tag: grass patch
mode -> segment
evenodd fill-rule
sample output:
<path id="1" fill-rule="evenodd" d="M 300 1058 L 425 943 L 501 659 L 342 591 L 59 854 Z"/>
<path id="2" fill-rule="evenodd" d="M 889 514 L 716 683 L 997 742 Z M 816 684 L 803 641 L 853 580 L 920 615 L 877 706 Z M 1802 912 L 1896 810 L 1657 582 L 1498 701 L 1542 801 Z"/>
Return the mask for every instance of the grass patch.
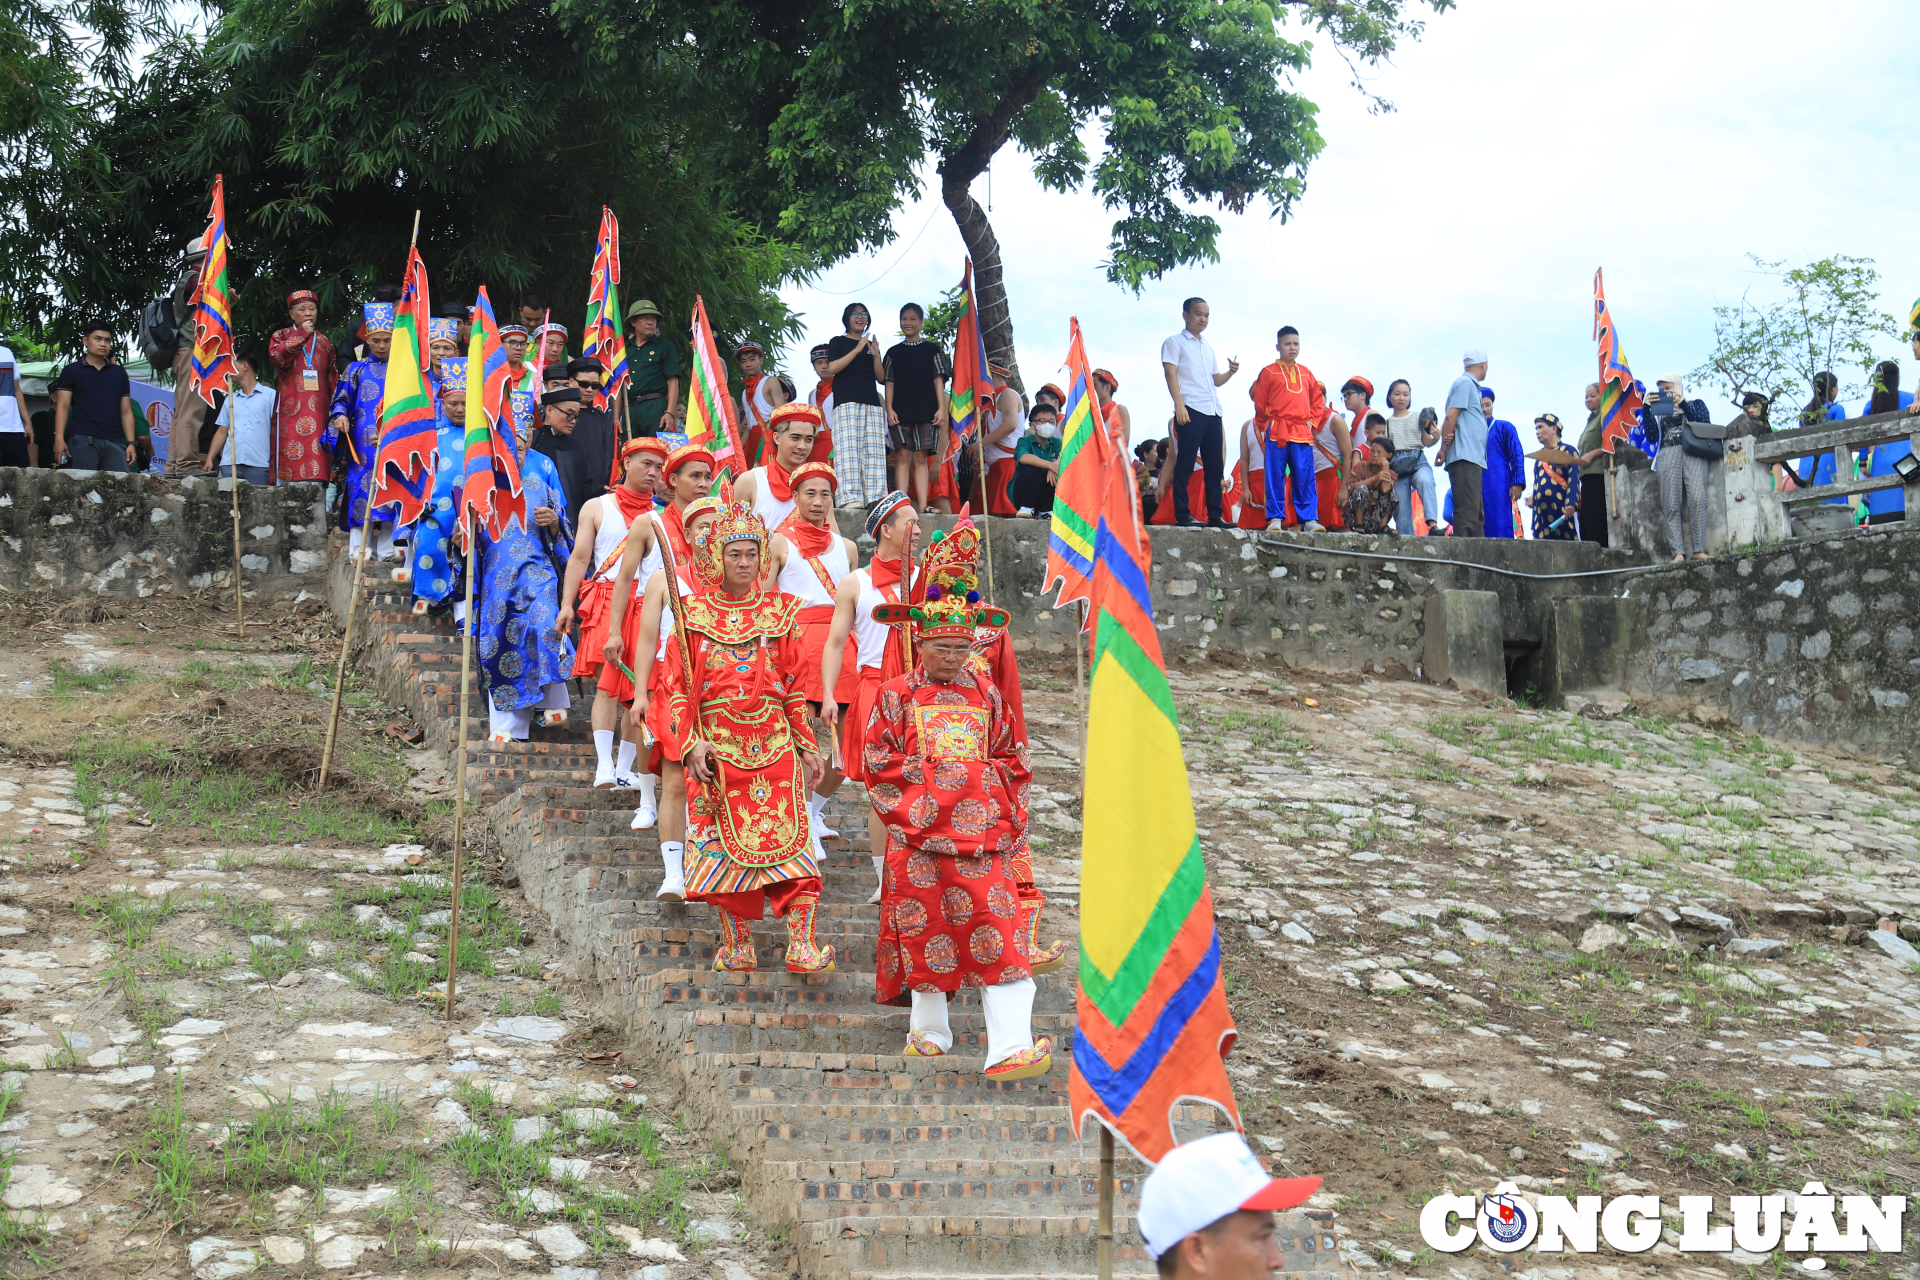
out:
<path id="1" fill-rule="evenodd" d="M 56 658 L 49 662 L 52 674 L 51 695 L 60 698 L 67 698 L 83 693 L 107 692 L 135 678 L 136 672 L 132 667 L 115 665 L 89 670 L 84 670 L 66 661 Z"/>

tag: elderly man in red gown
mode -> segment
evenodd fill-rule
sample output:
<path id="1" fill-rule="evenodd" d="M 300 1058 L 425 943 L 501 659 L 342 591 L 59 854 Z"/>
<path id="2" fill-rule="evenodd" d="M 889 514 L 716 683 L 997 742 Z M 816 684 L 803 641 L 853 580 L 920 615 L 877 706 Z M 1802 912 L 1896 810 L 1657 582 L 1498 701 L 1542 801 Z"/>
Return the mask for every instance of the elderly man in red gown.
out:
<path id="1" fill-rule="evenodd" d="M 807 817 L 806 795 L 824 776 L 825 765 L 810 728 L 800 682 L 799 600 L 760 589 L 769 549 L 765 521 L 723 487 L 720 513 L 694 552 L 718 588 L 681 601 L 674 643 L 665 658 L 668 720 L 664 738 L 685 763 L 688 796 L 687 841 L 694 856 L 686 875 L 686 899 L 713 903 L 719 915 L 721 937 L 714 968 L 742 972 L 758 965 L 749 925 L 768 909 L 787 920 L 786 968 L 798 973 L 833 969 L 834 949 L 818 945 L 814 920 L 821 889 L 816 846 Z"/>
<path id="2" fill-rule="evenodd" d="M 863 762 L 869 797 L 887 833 L 876 972 L 876 1002 L 912 1006 L 906 1056 L 941 1057 L 954 1047 L 946 1006 L 957 990 L 980 989 L 988 1036 L 985 1075 L 991 1080 L 1018 1080 L 1050 1070 L 1051 1041 L 1032 1037 L 1031 1012 L 1036 990 L 1028 955 L 1020 943 L 1020 887 L 1014 865 L 1026 862 L 1030 768 L 1028 749 L 998 688 L 970 665 L 978 627 L 1005 628 L 1007 613 L 978 604 L 978 592 L 949 596 L 934 585 L 920 604 L 879 604 L 872 610 L 876 621 L 914 624 L 916 667 L 882 685 L 865 737 Z"/>

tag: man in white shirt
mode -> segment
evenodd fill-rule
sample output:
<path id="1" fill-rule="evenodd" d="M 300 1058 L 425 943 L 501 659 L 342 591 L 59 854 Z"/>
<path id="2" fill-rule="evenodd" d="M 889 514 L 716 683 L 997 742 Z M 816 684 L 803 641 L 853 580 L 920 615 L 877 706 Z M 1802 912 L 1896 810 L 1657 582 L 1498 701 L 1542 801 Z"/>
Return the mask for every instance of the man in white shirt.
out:
<path id="1" fill-rule="evenodd" d="M 221 409 L 208 455 L 220 458 L 219 474 L 232 478 L 237 468 L 239 478 L 257 486 L 269 485 L 272 454 L 272 430 L 276 393 L 273 388 L 260 384 L 253 361 L 247 354 L 236 352 L 233 361 L 237 376 L 230 393 Z"/>
<path id="2" fill-rule="evenodd" d="M 1209 527 L 1229 528 L 1223 514 L 1222 489 L 1224 466 L 1223 424 L 1216 389 L 1231 379 L 1239 368 L 1238 360 L 1229 360 L 1226 372 L 1217 372 L 1217 359 L 1211 345 L 1200 335 L 1209 323 L 1210 309 L 1205 300 L 1194 296 L 1183 303 L 1184 329 L 1163 342 L 1160 353 L 1165 379 L 1175 407 L 1174 417 L 1177 448 L 1172 478 L 1175 524 L 1190 527 L 1196 523 L 1189 508 L 1188 486 L 1197 456 L 1202 461 Z"/>
<path id="3" fill-rule="evenodd" d="M 18 377 L 14 352 L 0 344 L 0 467 L 28 468 L 37 466 L 37 448 L 30 428 L 30 419 Z"/>

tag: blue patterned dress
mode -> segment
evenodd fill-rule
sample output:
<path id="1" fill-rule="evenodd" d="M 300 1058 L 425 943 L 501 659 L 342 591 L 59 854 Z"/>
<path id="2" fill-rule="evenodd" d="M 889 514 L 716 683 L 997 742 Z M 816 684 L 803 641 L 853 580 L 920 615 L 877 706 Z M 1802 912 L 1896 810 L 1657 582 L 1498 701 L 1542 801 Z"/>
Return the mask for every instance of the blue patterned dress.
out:
<path id="1" fill-rule="evenodd" d="M 519 458 L 527 515 L 525 527 L 514 526 L 497 542 L 480 530 L 480 575 L 476 642 L 492 705 L 501 712 L 540 706 L 545 686 L 567 681 L 576 656 L 571 637 L 556 635 L 560 590 L 572 545 L 565 495 L 558 474 L 546 456 L 528 451 Z M 550 508 L 562 521 L 558 530 L 546 531 L 535 526 L 533 512 L 540 507 Z"/>
<path id="2" fill-rule="evenodd" d="M 457 597 L 464 591 L 463 572 L 464 560 L 455 542 L 456 514 L 464 477 L 464 427 L 449 421 L 442 410 L 437 412 L 437 457 L 432 500 L 413 527 L 411 563 L 413 595 L 439 605 Z"/>
<path id="3" fill-rule="evenodd" d="M 342 455 L 341 434 L 332 421 L 341 416 L 349 420 L 354 455 L 348 466 L 345 500 L 342 507 L 341 527 L 348 530 L 365 525 L 379 443 L 379 419 L 388 362 L 366 358 L 353 362 L 337 384 L 322 441 L 335 459 Z M 374 513 L 376 519 L 391 519 L 394 510 L 390 507 Z"/>

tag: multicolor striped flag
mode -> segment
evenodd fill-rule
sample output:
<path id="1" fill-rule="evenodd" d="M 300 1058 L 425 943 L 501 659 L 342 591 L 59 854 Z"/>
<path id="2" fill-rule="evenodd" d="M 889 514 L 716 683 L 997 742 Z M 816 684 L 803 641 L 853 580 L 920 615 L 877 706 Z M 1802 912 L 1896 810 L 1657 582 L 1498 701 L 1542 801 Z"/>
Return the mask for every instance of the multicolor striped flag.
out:
<path id="1" fill-rule="evenodd" d="M 1051 522 L 1051 538 L 1043 577 L 1042 596 L 1059 585 L 1055 608 L 1091 598 L 1096 535 L 1104 499 L 1105 468 L 1109 463 L 1094 442 L 1095 434 L 1108 439 L 1091 382 L 1091 370 L 1077 318 L 1070 318 L 1067 401 L 1062 413 L 1062 439 Z M 1123 458 L 1118 463 L 1131 469 Z"/>
<path id="2" fill-rule="evenodd" d="M 395 306 L 395 323 L 380 413 L 379 449 L 376 458 L 371 507 L 396 506 L 395 523 L 409 524 L 418 518 L 430 501 L 437 462 L 437 429 L 433 403 L 422 375 L 430 361 L 424 340 L 428 281 L 423 263 L 416 248 L 410 249 L 401 301 Z"/>
<path id="3" fill-rule="evenodd" d="M 957 454 L 977 423 L 984 421 L 984 412 L 996 394 L 985 350 L 973 285 L 973 265 L 969 258 L 965 264 L 961 289 L 963 308 L 956 325 L 949 396 L 950 406 L 950 433 L 944 448 L 943 460 L 949 460 Z"/>
<path id="4" fill-rule="evenodd" d="M 223 175 L 215 175 L 208 227 L 201 242 L 206 249 L 194 295 L 194 331 L 189 386 L 211 407 L 215 390 L 228 391 L 235 376 L 229 283 L 230 244 L 224 206 Z"/>
<path id="5" fill-rule="evenodd" d="M 619 226 L 610 208 L 603 206 L 603 215 L 591 270 L 587 317 L 583 331 L 583 356 L 597 358 L 605 371 L 601 388 L 595 399 L 595 407 L 604 410 L 629 379 L 630 370 L 620 326 L 618 286 L 621 274 L 619 252 Z"/>
<path id="6" fill-rule="evenodd" d="M 1093 652 L 1084 772 L 1079 992 L 1068 1099 L 1077 1134 L 1091 1117 L 1105 1124 L 1142 1159 L 1155 1163 L 1176 1144 L 1170 1117 L 1175 1106 L 1194 1101 L 1219 1106 L 1238 1128 L 1240 1118 L 1223 1062 L 1237 1035 L 1226 1003 L 1218 942 L 1173 701 L 1157 637 L 1149 588 L 1150 554 L 1129 462 L 1104 430 L 1095 430 L 1086 448 L 1098 457 L 1103 502 L 1095 534 L 1092 580 Z"/>
<path id="7" fill-rule="evenodd" d="M 464 447 L 464 480 L 458 523 L 471 534 L 470 518 L 477 518 L 492 538 L 500 539 L 515 521 L 525 528 L 526 510 L 513 436 L 512 382 L 496 319 L 485 286 L 480 288 L 473 313 L 467 370 L 468 384 Z"/>
<path id="8" fill-rule="evenodd" d="M 714 492 L 744 470 L 744 457 L 733 400 L 729 392 L 726 365 L 720 358 L 702 297 L 697 296 L 692 316 L 692 374 L 686 428 L 687 442 L 705 447 L 714 457 Z"/>
<path id="9" fill-rule="evenodd" d="M 1602 447 L 1609 453 L 1614 452 L 1614 440 L 1624 438 L 1651 458 L 1658 452 L 1658 441 L 1648 437 L 1643 424 L 1644 395 L 1642 386 L 1633 377 L 1604 295 L 1601 270 L 1597 268 L 1594 284 L 1594 337 L 1598 344 L 1599 381 L 1602 389 Z"/>

